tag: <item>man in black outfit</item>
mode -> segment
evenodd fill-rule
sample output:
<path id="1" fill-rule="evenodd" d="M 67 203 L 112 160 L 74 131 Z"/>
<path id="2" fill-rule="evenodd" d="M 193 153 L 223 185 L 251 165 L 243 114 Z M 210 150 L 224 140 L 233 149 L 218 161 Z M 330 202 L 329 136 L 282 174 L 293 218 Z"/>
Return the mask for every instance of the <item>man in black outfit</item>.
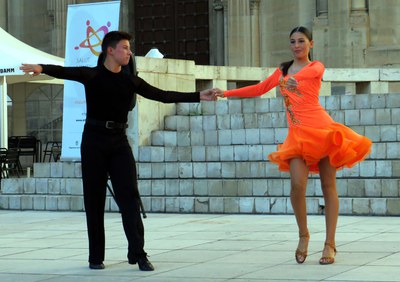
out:
<path id="1" fill-rule="evenodd" d="M 128 65 L 131 55 L 130 44 L 131 36 L 127 33 L 119 31 L 113 31 L 106 34 L 102 43 L 102 52 L 105 58 L 104 63 L 94 67 L 64 67 L 52 65 L 42 65 L 24 64 L 19 68 L 26 73 L 37 75 L 44 73 L 57 78 L 73 80 L 82 83 L 85 88 L 87 111 L 87 116 L 82 137 L 81 150 L 83 189 L 89 241 L 89 268 L 94 269 L 104 269 L 105 248 L 104 211 L 106 195 L 106 186 L 109 175 L 111 180 L 116 200 L 120 210 L 124 229 L 128 242 L 128 260 L 130 264 L 138 264 L 141 271 L 153 271 L 154 267 L 147 258 L 147 254 L 144 250 L 144 228 L 140 213 L 139 194 L 137 184 L 137 175 L 135 161 L 125 133 L 128 112 L 131 108 L 133 96 L 137 93 L 146 98 L 166 103 L 187 102 L 198 102 L 202 100 L 216 100 L 212 89 L 199 92 L 187 93 L 161 90 L 150 85 L 137 76 L 123 71 L 122 67 Z"/>

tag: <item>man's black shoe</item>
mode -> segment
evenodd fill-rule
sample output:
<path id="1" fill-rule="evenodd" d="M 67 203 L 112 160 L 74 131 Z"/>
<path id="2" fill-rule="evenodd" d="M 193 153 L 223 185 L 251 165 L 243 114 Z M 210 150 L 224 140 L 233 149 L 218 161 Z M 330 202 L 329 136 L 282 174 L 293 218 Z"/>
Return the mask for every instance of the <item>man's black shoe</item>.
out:
<path id="1" fill-rule="evenodd" d="M 137 262 L 140 270 L 143 271 L 154 271 L 154 268 L 150 261 L 145 257 L 141 258 L 138 258 Z"/>
<path id="2" fill-rule="evenodd" d="M 105 265 L 103 263 L 99 264 L 89 263 L 89 268 L 91 269 L 100 270 L 105 268 Z"/>

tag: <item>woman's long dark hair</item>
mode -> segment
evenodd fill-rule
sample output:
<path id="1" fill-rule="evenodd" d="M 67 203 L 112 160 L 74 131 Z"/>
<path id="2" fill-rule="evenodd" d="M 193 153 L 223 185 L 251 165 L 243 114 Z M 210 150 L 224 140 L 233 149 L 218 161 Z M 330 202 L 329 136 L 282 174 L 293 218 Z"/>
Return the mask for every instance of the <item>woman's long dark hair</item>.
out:
<path id="1" fill-rule="evenodd" d="M 298 32 L 300 32 L 304 34 L 308 39 L 310 42 L 312 39 L 312 34 L 307 28 L 302 26 L 298 26 L 292 30 L 289 36 L 290 37 L 293 33 Z M 283 76 L 286 76 L 288 72 L 289 67 L 293 64 L 294 60 L 292 60 L 290 61 L 284 62 L 280 64 L 280 69 L 282 70 Z M 311 61 L 311 55 L 309 51 L 308 56 Z"/>

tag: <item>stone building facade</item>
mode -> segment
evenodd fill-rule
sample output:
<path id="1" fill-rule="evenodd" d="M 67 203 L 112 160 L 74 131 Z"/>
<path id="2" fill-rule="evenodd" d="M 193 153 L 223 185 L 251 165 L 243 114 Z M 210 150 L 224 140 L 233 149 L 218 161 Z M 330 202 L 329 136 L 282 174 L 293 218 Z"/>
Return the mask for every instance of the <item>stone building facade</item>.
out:
<path id="1" fill-rule="evenodd" d="M 371 1 L 367 0 L 280 0 L 209 0 L 209 43 L 210 65 L 250 66 L 272 67 L 291 57 L 288 47 L 288 34 L 292 28 L 301 25 L 305 26 L 313 31 L 315 43 L 313 58 L 323 61 L 327 67 L 337 68 L 384 67 L 400 67 L 400 18 L 396 15 L 400 14 L 400 1 L 396 0 Z M 64 56 L 66 15 L 68 4 L 77 4 L 106 1 L 104 0 L 0 0 L 0 26 L 19 39 L 43 51 L 60 56 Z M 121 0 L 121 29 L 135 32 L 134 19 L 135 15 L 134 6 L 135 1 Z M 152 0 L 153 3 L 170 2 L 165 0 Z"/>
<path id="2" fill-rule="evenodd" d="M 274 66 L 291 57 L 288 47 L 288 36 L 293 27 L 301 25 L 312 30 L 315 43 L 313 53 L 313 58 L 324 62 L 327 67 L 334 68 L 394 67 L 400 66 L 400 33 L 399 29 L 400 19 L 397 15 L 400 11 L 400 1 L 394 0 L 373 1 L 363 0 L 339 0 L 335 1 L 321 0 L 300 0 L 296 1 L 286 0 L 277 1 L 271 0 L 256 0 L 242 1 L 228 0 L 219 2 L 223 3 L 226 36 L 225 53 L 226 65 L 261 66 Z"/>

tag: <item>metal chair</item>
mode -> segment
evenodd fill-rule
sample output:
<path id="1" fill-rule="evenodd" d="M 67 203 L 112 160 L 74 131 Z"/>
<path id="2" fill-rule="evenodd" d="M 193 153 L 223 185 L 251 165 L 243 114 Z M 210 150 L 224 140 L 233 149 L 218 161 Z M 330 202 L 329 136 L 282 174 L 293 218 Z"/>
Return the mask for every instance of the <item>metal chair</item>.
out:
<path id="1" fill-rule="evenodd" d="M 54 162 L 57 162 L 59 159 L 61 155 L 61 149 L 62 143 L 58 141 L 50 141 L 46 143 L 45 148 L 43 152 L 44 153 L 43 156 L 42 162 L 45 162 L 46 160 L 46 156 L 48 156 L 48 161 L 51 162 L 52 158 Z"/>
<path id="2" fill-rule="evenodd" d="M 0 148 L 0 179 L 3 178 L 3 173 L 2 166 L 3 168 L 3 163 L 6 157 L 7 149 L 5 148 Z"/>
<path id="3" fill-rule="evenodd" d="M 11 173 L 15 173 L 19 178 L 20 176 L 20 172 L 22 172 L 19 161 L 20 151 L 17 149 L 8 149 L 5 153 L 1 163 L 2 163 L 1 172 L 3 177 L 8 178 L 9 178 Z"/>
<path id="4" fill-rule="evenodd" d="M 11 149 L 18 149 L 20 152 L 20 156 L 28 156 L 32 157 L 32 163 L 37 162 L 41 160 L 41 141 L 36 138 L 37 137 L 31 136 L 10 136 L 8 139 L 8 148 Z"/>

